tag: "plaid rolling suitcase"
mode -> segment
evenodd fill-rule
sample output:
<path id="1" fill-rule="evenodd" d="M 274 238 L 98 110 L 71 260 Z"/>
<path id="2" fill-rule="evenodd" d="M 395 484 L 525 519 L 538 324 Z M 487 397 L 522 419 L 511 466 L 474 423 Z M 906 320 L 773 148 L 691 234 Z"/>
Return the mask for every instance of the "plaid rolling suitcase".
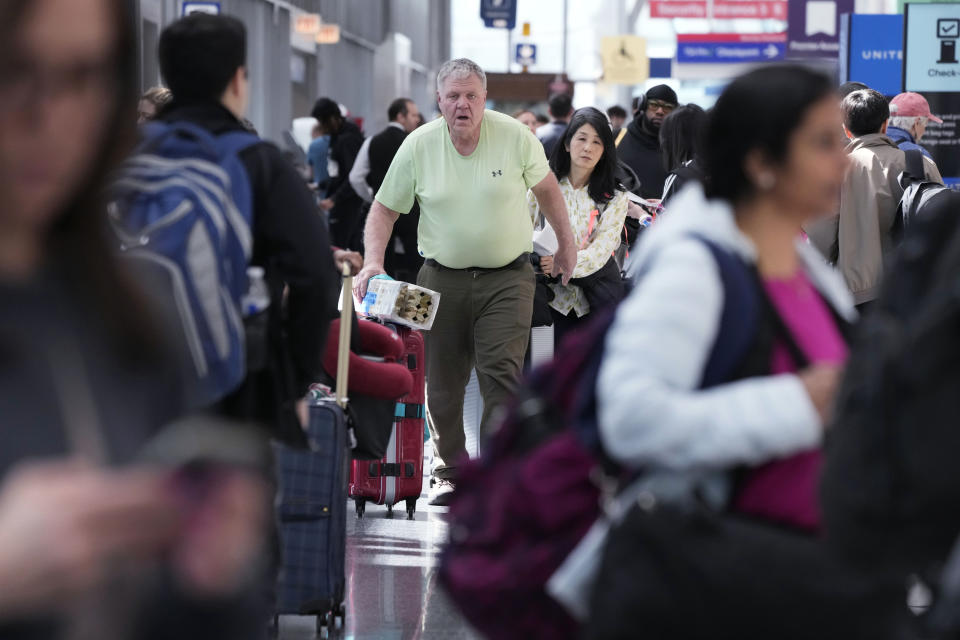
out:
<path id="1" fill-rule="evenodd" d="M 408 519 L 414 519 L 417 501 L 422 492 L 425 415 L 425 382 L 424 339 L 422 333 L 402 326 L 394 326 L 404 344 L 404 359 L 413 377 L 413 389 L 397 403 L 394 425 L 385 456 L 379 460 L 354 460 L 350 475 L 349 494 L 355 501 L 357 517 L 363 517 L 366 501 L 387 505 L 388 517 L 392 517 L 393 506 L 404 500 Z"/>
<path id="2" fill-rule="evenodd" d="M 275 443 L 279 489 L 277 506 L 282 552 L 282 562 L 277 592 L 277 614 L 317 615 L 317 631 L 325 638 L 336 628 L 342 628 L 345 621 L 345 554 L 347 489 L 350 455 L 349 427 L 346 409 L 346 386 L 351 324 L 352 298 L 346 295 L 340 330 L 336 394 L 336 399 L 312 399 L 309 409 L 309 422 L 306 430 L 309 449 L 302 450 Z M 352 284 L 348 269 L 344 273 L 345 291 L 351 291 Z"/>

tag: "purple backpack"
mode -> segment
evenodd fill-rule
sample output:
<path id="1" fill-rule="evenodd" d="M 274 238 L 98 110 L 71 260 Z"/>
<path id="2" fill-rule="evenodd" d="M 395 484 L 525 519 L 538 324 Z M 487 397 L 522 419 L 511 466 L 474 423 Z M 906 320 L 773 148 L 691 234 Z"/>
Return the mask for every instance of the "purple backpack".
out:
<path id="1" fill-rule="evenodd" d="M 588 429 L 575 428 L 565 419 L 593 402 L 593 385 L 582 385 L 581 380 L 594 380 L 599 369 L 603 340 L 614 314 L 608 310 L 582 330 L 570 333 L 559 350 L 564 356 L 533 372 L 517 396 L 502 426 L 488 442 L 482 459 L 462 463 L 450 512 L 450 540 L 441 558 L 440 580 L 470 623 L 490 638 L 574 638 L 579 625 L 545 592 L 544 585 L 599 516 L 600 486 L 593 479 L 600 460 Z"/>
<path id="2" fill-rule="evenodd" d="M 607 332 L 615 316 L 615 309 L 600 312 L 583 328 L 570 333 L 561 344 L 554 361 L 534 371 L 520 388 L 502 424 L 486 444 L 481 459 L 462 462 L 449 514 L 450 538 L 441 555 L 439 580 L 465 617 L 483 635 L 501 640 L 578 638 L 580 626 L 546 591 L 544 586 L 600 516 L 601 486 L 611 478 L 631 478 L 631 472 L 620 468 L 603 454 L 597 422 L 595 382 L 599 373 Z M 758 372 L 750 369 L 769 366 L 769 351 L 756 347 L 761 318 L 759 280 L 749 265 L 701 237 L 718 265 L 725 293 L 719 336 L 706 366 L 701 387 L 707 387 Z"/>

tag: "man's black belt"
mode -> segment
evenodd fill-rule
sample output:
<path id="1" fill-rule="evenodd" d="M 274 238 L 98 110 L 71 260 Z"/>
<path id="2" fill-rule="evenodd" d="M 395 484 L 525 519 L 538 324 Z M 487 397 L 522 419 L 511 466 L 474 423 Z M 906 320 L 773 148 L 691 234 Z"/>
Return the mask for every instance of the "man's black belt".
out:
<path id="1" fill-rule="evenodd" d="M 523 253 L 514 260 L 504 266 L 492 268 L 486 267 L 470 267 L 459 269 L 448 267 L 431 258 L 427 258 L 424 263 L 428 266 L 440 269 L 455 271 L 475 271 L 492 272 L 515 269 L 521 267 L 525 264 L 529 263 L 529 253 Z"/>

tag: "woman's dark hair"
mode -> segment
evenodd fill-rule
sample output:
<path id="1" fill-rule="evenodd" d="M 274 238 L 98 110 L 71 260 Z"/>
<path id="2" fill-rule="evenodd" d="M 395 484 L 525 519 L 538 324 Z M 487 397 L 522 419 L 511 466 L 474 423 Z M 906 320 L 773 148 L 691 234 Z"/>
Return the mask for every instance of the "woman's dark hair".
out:
<path id="1" fill-rule="evenodd" d="M 588 124 L 594 128 L 603 143 L 604 152 L 591 174 L 588 186 L 588 193 L 596 204 L 608 203 L 614 196 L 616 191 L 620 186 L 616 177 L 617 157 L 615 142 L 606 116 L 594 107 L 585 107 L 574 112 L 560 145 L 556 145 L 550 160 L 550 166 L 559 181 L 570 174 L 571 166 L 571 158 L 568 148 L 574 136 L 581 127 Z"/>
<path id="2" fill-rule="evenodd" d="M 660 128 L 659 137 L 661 148 L 661 155 L 664 168 L 667 172 L 671 172 L 688 161 L 701 158 L 702 142 L 706 120 L 706 114 L 702 108 L 695 104 L 688 104 L 675 110 L 665 118 Z"/>
<path id="3" fill-rule="evenodd" d="M 311 116 L 327 129 L 328 133 L 334 133 L 339 130 L 340 124 L 343 120 L 343 116 L 338 103 L 327 97 L 319 97 L 315 103 L 311 111 Z"/>
<path id="4" fill-rule="evenodd" d="M 218 103 L 238 69 L 246 65 L 246 28 L 240 20 L 230 16 L 194 13 L 171 24 L 161 33 L 158 49 L 161 74 L 174 95 L 177 103 L 204 101 Z"/>
<path id="5" fill-rule="evenodd" d="M 110 174 L 128 154 L 136 139 L 136 122 L 128 115 L 135 111 L 140 93 L 137 80 L 137 49 L 134 21 L 128 0 L 102 0 L 111 6 L 116 40 L 113 55 L 113 78 L 108 95 L 104 96 L 103 108 L 110 108 L 103 139 L 91 153 L 88 173 L 59 213 L 48 232 L 45 253 L 68 279 L 66 283 L 72 294 L 83 300 L 114 341 L 120 355 L 136 362 L 147 362 L 164 355 L 158 339 L 159 329 L 147 307 L 146 300 L 127 272 L 121 268 L 107 228 L 104 191 Z M 0 4 L 0 59 L 4 58 L 33 0 L 7 0 Z"/>
<path id="6" fill-rule="evenodd" d="M 772 163 L 783 163 L 786 159 L 793 132 L 802 124 L 806 111 L 835 92 L 829 77 L 797 65 L 775 65 L 757 69 L 737 78 L 723 91 L 709 117 L 703 152 L 706 172 L 710 179 L 706 195 L 735 203 L 751 197 L 754 192 L 754 186 L 747 175 L 745 166 L 748 155 L 754 151 L 762 152 Z"/>

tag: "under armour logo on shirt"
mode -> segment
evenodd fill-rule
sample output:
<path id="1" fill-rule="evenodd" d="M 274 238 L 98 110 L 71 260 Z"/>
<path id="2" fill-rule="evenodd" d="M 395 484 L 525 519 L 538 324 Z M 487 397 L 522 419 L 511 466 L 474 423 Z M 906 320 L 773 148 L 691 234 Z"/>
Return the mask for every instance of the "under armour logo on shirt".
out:
<path id="1" fill-rule="evenodd" d="M 492 171 L 492 177 L 495 178 L 499 176 L 502 176 L 502 170 L 495 170 L 497 171 Z"/>

